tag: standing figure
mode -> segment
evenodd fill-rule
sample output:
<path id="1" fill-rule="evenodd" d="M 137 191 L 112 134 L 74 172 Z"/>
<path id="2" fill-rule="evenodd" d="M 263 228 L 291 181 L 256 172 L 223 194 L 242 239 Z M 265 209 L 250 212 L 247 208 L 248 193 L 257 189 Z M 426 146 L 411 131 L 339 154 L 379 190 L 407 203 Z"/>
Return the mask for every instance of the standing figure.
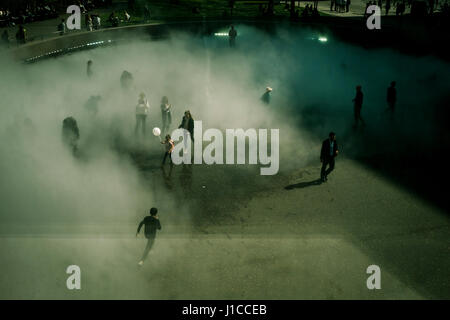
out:
<path id="1" fill-rule="evenodd" d="M 66 32 L 66 26 L 65 21 L 63 18 L 58 26 L 58 28 L 57 28 L 60 34 L 60 35 L 64 35 Z"/>
<path id="2" fill-rule="evenodd" d="M 390 14 L 389 13 L 389 11 L 391 7 L 391 2 L 390 0 L 386 0 L 385 8 L 386 12 L 386 15 Z"/>
<path id="3" fill-rule="evenodd" d="M 271 87 L 266 87 L 266 90 L 264 94 L 262 95 L 261 100 L 267 104 L 269 104 L 271 99 L 271 95 L 272 89 Z"/>
<path id="4" fill-rule="evenodd" d="M 167 157 L 168 155 L 170 162 L 171 166 L 172 164 L 172 159 L 171 155 L 174 149 L 174 142 L 169 134 L 167 134 L 164 141 L 161 141 L 161 144 L 164 144 L 166 149 L 164 157 L 162 162 L 162 166 L 164 165 Z"/>
<path id="5" fill-rule="evenodd" d="M 64 144 L 71 148 L 74 154 L 77 150 L 77 144 L 80 136 L 79 131 L 79 129 L 77 125 L 77 121 L 72 117 L 68 117 L 63 120 L 62 132 L 62 136 Z"/>
<path id="6" fill-rule="evenodd" d="M 92 60 L 89 60 L 87 63 L 87 75 L 90 79 L 93 75 L 92 67 L 93 63 Z"/>
<path id="7" fill-rule="evenodd" d="M 6 45 L 4 46 L 9 47 L 9 34 L 7 29 L 5 29 L 2 34 L 2 37 L 1 35 L 3 45 Z"/>
<path id="8" fill-rule="evenodd" d="M 147 240 L 147 244 L 144 251 L 140 261 L 137 265 L 142 266 L 147 257 L 149 252 L 153 245 L 156 237 L 156 231 L 161 229 L 161 224 L 157 215 L 158 210 L 154 207 L 150 209 L 150 215 L 145 217 L 140 223 L 137 230 L 136 237 L 139 233 L 143 225 L 145 226 L 144 233 Z"/>
<path id="9" fill-rule="evenodd" d="M 144 21 L 147 22 L 151 19 L 151 14 L 150 10 L 146 4 L 144 7 Z"/>
<path id="10" fill-rule="evenodd" d="M 336 136 L 334 132 L 329 132 L 329 138 L 323 141 L 321 150 L 320 159 L 322 163 L 321 174 L 321 182 L 327 182 L 327 176 L 334 170 L 335 164 L 335 158 L 339 153 L 338 149 L 338 145 L 336 140 Z M 327 165 L 330 167 L 326 170 Z"/>
<path id="11" fill-rule="evenodd" d="M 125 20 L 126 22 L 130 22 L 131 18 L 130 14 L 126 11 L 124 11 Z"/>
<path id="12" fill-rule="evenodd" d="M 169 103 L 168 99 L 165 95 L 162 99 L 160 109 L 161 107 L 162 121 L 162 133 L 164 133 L 168 131 L 170 127 L 172 121 L 171 112 L 172 107 Z"/>
<path id="13" fill-rule="evenodd" d="M 92 18 L 90 14 L 86 14 L 85 17 L 85 24 L 86 28 L 88 31 L 92 31 L 93 29 L 93 22 Z"/>
<path id="14" fill-rule="evenodd" d="M 148 112 L 150 107 L 144 93 L 140 93 L 138 103 L 136 107 L 136 120 L 135 133 L 137 136 L 140 126 L 142 131 L 142 135 L 145 136 L 146 128 L 146 120 Z"/>
<path id="15" fill-rule="evenodd" d="M 101 99 L 101 96 L 99 95 L 95 95 L 97 96 L 90 96 L 85 105 L 84 104 L 85 109 L 91 117 L 95 117 L 98 113 L 99 109 L 98 105 Z"/>
<path id="16" fill-rule="evenodd" d="M 27 40 L 27 32 L 23 25 L 20 25 L 18 30 L 16 34 L 16 39 L 18 44 L 25 44 Z"/>
<path id="17" fill-rule="evenodd" d="M 387 90 L 387 97 L 388 109 L 393 115 L 394 111 L 397 97 L 396 87 L 395 89 L 396 83 L 395 81 L 392 81 L 390 85 Z"/>
<path id="18" fill-rule="evenodd" d="M 123 89 L 129 89 L 131 86 L 133 82 L 133 77 L 131 73 L 125 70 L 121 75 L 120 80 L 121 85 Z"/>
<path id="19" fill-rule="evenodd" d="M 229 36 L 229 46 L 231 47 L 235 47 L 235 40 L 237 36 L 237 31 L 235 30 L 233 25 L 231 25 L 231 29 L 230 29 L 228 34 Z"/>
<path id="20" fill-rule="evenodd" d="M 184 136 L 183 138 L 185 149 L 184 153 L 187 153 L 187 144 L 189 136 L 193 143 L 194 141 L 194 121 L 191 114 L 189 110 L 186 110 L 181 123 L 179 127 L 180 128 L 184 129 Z"/>
<path id="21" fill-rule="evenodd" d="M 362 89 L 361 85 L 357 85 L 359 86 L 356 86 L 356 93 L 355 97 L 352 101 L 354 102 L 354 113 L 355 123 L 354 125 L 355 129 L 358 125 L 358 123 L 360 120 L 364 127 L 365 126 L 365 122 L 361 116 L 361 112 L 363 100 L 363 96 Z"/>

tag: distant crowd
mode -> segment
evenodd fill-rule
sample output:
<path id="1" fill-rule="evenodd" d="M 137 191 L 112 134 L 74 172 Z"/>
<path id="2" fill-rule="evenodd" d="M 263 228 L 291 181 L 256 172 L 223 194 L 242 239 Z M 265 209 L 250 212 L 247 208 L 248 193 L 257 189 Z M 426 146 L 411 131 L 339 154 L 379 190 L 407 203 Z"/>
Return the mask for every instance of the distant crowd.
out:
<path id="1" fill-rule="evenodd" d="M 39 0 L 33 1 L 11 0 L 1 1 L 0 8 L 0 27 L 10 27 L 31 22 L 40 21 L 57 18 L 58 14 L 65 13 L 68 6 L 73 4 L 78 5 L 83 13 L 96 8 L 105 7 L 111 4 L 112 0 L 81 0 L 75 1 L 63 0 L 57 1 Z"/>

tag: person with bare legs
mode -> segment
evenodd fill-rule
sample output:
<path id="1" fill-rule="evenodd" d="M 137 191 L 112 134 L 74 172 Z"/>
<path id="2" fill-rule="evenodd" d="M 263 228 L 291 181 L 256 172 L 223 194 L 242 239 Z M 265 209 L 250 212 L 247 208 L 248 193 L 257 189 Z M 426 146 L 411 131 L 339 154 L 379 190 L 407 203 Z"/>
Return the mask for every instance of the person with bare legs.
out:
<path id="1" fill-rule="evenodd" d="M 161 141 L 161 144 L 164 144 L 166 148 L 165 154 L 162 162 L 162 166 L 164 166 L 165 162 L 167 157 L 169 157 L 170 164 L 172 165 L 172 157 L 171 155 L 174 149 L 174 143 L 169 134 L 167 134 L 164 141 Z"/>

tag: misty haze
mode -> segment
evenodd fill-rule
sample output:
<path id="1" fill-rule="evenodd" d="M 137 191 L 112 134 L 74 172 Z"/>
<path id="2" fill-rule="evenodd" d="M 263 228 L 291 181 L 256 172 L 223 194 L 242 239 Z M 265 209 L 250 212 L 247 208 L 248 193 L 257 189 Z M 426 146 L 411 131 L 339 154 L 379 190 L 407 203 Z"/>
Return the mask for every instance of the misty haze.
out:
<path id="1" fill-rule="evenodd" d="M 448 144 L 448 111 L 441 110 L 449 100 L 450 64 L 433 56 L 412 56 L 388 49 L 366 49 L 340 41 L 330 33 L 305 28 L 294 30 L 278 26 L 269 32 L 244 24 L 235 24 L 238 35 L 235 48 L 229 48 L 227 37 L 219 36 L 229 30 L 217 30 L 217 35 L 199 36 L 174 31 L 167 39 L 148 41 L 137 39 L 27 64 L 16 61 L 5 51 L 0 52 L 0 147 L 2 151 L 0 161 L 0 298 L 125 299 L 174 299 L 441 298 L 449 298 L 448 255 L 439 253 L 445 248 L 448 252 L 449 218 L 444 191 L 418 178 L 439 179 L 439 163 L 432 164 L 441 144 Z M 165 148 L 151 130 L 162 127 L 160 104 L 164 95 L 172 106 L 171 132 L 179 126 L 187 109 L 195 120 L 202 121 L 203 132 L 210 128 L 225 129 L 279 129 L 279 171 L 275 176 L 260 175 L 260 165 L 234 165 L 200 164 L 161 165 Z M 143 267 L 137 264 L 146 244 L 142 233 L 135 239 L 136 228 L 152 207 L 157 207 L 162 227 Z M 335 167 L 327 183 L 319 183 L 321 143 L 334 131 L 340 148 Z M 80 134 L 75 153 L 62 140 L 62 121 L 70 116 L 76 119 Z M 145 135 L 135 134 L 135 107 L 142 92 L 150 104 Z M 367 291 L 365 269 L 374 263 L 383 269 L 383 291 Z M 356 86 L 361 84 L 364 100 L 361 114 L 367 126 L 354 128 L 353 101 Z M 81 291 L 66 289 L 66 267 L 77 264 L 82 272 Z M 396 80 L 397 102 L 394 118 L 386 111 L 386 88 Z M 133 75 L 129 89 L 121 86 L 120 77 L 124 69 Z M 91 96 L 100 96 L 95 114 L 87 106 Z M 260 100 L 267 87 L 272 88 L 270 104 Z M 87 61 L 92 60 L 92 77 L 86 76 Z"/>

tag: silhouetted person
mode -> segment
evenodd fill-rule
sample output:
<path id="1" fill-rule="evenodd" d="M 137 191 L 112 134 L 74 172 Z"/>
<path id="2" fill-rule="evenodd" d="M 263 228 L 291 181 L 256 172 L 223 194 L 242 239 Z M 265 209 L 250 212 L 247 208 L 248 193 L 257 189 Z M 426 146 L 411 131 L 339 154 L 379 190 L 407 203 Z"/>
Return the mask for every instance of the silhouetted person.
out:
<path id="1" fill-rule="evenodd" d="M 361 116 L 361 112 L 363 101 L 363 96 L 361 84 L 356 87 L 356 93 L 355 97 L 352 101 L 354 102 L 354 114 L 355 122 L 354 127 L 357 127 L 360 120 L 364 127 L 365 125 L 365 123 Z"/>
<path id="2" fill-rule="evenodd" d="M 58 26 L 58 28 L 57 28 L 60 34 L 60 35 L 64 35 L 66 31 L 66 26 L 65 21 L 63 18 Z"/>
<path id="3" fill-rule="evenodd" d="M 93 20 L 90 14 L 86 14 L 85 19 L 85 24 L 86 28 L 88 31 L 92 31 L 93 29 Z"/>
<path id="4" fill-rule="evenodd" d="M 350 4 L 351 4 L 351 0 L 347 0 L 346 3 L 346 12 L 349 12 Z"/>
<path id="5" fill-rule="evenodd" d="M 261 97 L 261 99 L 264 103 L 269 104 L 271 99 L 271 96 L 272 88 L 268 87 L 266 87 L 266 91 L 265 92 Z"/>
<path id="6" fill-rule="evenodd" d="M 147 257 L 149 252 L 153 246 L 156 236 L 156 231 L 161 229 L 161 224 L 157 215 L 158 210 L 154 207 L 150 209 L 150 215 L 145 217 L 140 223 L 137 230 L 136 238 L 144 224 L 144 233 L 147 240 L 147 244 L 144 251 L 140 261 L 138 262 L 139 266 L 142 266 Z"/>
<path id="7" fill-rule="evenodd" d="M 98 104 L 101 99 L 101 96 L 97 95 L 98 96 L 90 96 L 85 105 L 85 108 L 88 113 L 92 116 L 96 116 L 98 112 Z"/>
<path id="8" fill-rule="evenodd" d="M 336 4 L 336 0 L 331 0 L 330 5 L 330 11 L 333 11 L 333 6 L 335 9 Z"/>
<path id="9" fill-rule="evenodd" d="M 390 0 L 386 0 L 386 1 L 385 7 L 386 13 L 387 16 L 391 7 L 391 2 Z"/>
<path id="10" fill-rule="evenodd" d="M 92 67 L 93 63 L 92 60 L 89 60 L 87 63 L 87 75 L 90 79 L 93 75 Z"/>
<path id="11" fill-rule="evenodd" d="M 396 86 L 396 82 L 394 81 L 393 80 L 387 90 L 387 96 L 388 110 L 392 112 L 393 113 L 395 109 L 395 106 L 397 98 L 397 94 L 395 86 Z"/>
<path id="12" fill-rule="evenodd" d="M 364 11 L 364 18 L 366 19 L 368 15 L 367 10 L 370 5 L 372 5 L 371 1 L 370 1 L 366 3 Z"/>
<path id="13" fill-rule="evenodd" d="M 5 29 L 2 34 L 1 38 L 2 40 L 2 44 L 7 47 L 9 47 L 9 34 L 7 30 L 8 29 Z"/>
<path id="14" fill-rule="evenodd" d="M 140 93 L 138 103 L 135 110 L 136 116 L 136 120 L 135 133 L 137 136 L 140 126 L 142 131 L 142 135 L 145 136 L 146 128 L 146 120 L 149 110 L 150 107 L 144 93 Z"/>
<path id="15" fill-rule="evenodd" d="M 237 31 L 235 30 L 233 25 L 232 25 L 230 30 L 229 31 L 228 36 L 229 34 L 229 46 L 231 47 L 235 47 L 235 42 L 237 35 Z"/>
<path id="16" fill-rule="evenodd" d="M 172 159 L 171 155 L 174 149 L 174 143 L 169 134 L 167 134 L 164 141 L 160 141 L 162 142 L 160 143 L 165 145 L 165 154 L 162 163 L 162 165 L 164 165 L 167 157 L 169 157 L 170 163 L 171 165 L 172 163 Z"/>
<path id="17" fill-rule="evenodd" d="M 127 89 L 129 89 L 131 86 L 133 81 L 133 77 L 131 73 L 125 70 L 122 74 L 120 78 L 120 81 L 122 88 Z"/>
<path id="18" fill-rule="evenodd" d="M 112 27 L 118 27 L 120 21 L 118 15 L 117 17 L 114 11 L 110 14 L 110 15 L 108 19 L 109 22 L 111 23 Z"/>
<path id="19" fill-rule="evenodd" d="M 399 2 L 401 3 L 397 3 L 396 10 L 396 15 L 399 16 L 399 15 L 402 16 L 404 14 L 405 10 L 405 2 L 403 1 Z"/>
<path id="20" fill-rule="evenodd" d="M 151 15 L 150 10 L 146 4 L 144 7 L 144 19 L 145 21 L 149 21 L 151 19 Z"/>
<path id="21" fill-rule="evenodd" d="M 184 115 L 182 119 L 182 121 L 179 127 L 183 129 L 184 135 L 183 139 L 185 148 L 185 153 L 187 153 L 186 148 L 187 150 L 187 146 L 188 136 L 189 136 L 193 143 L 194 141 L 194 121 L 191 114 L 189 110 L 187 110 Z"/>
<path id="22" fill-rule="evenodd" d="M 20 25 L 16 34 L 16 39 L 18 44 L 22 44 L 26 43 L 27 39 L 27 32 L 23 25 Z"/>
<path id="23" fill-rule="evenodd" d="M 168 100 L 167 96 L 163 96 L 160 107 L 161 111 L 162 119 L 162 133 L 164 133 L 169 130 L 172 120 L 171 111 L 172 107 Z"/>
<path id="24" fill-rule="evenodd" d="M 68 117 L 63 120 L 62 133 L 63 142 L 69 147 L 71 148 L 74 154 L 77 150 L 77 144 L 80 136 L 79 131 L 76 120 L 72 117 Z"/>
<path id="25" fill-rule="evenodd" d="M 323 141 L 321 150 L 320 159 L 322 163 L 321 174 L 321 181 L 323 182 L 327 181 L 327 176 L 334 170 L 335 164 L 335 158 L 338 154 L 338 145 L 336 140 L 336 136 L 334 132 L 329 132 L 329 138 Z M 326 170 L 327 165 L 330 167 Z"/>

